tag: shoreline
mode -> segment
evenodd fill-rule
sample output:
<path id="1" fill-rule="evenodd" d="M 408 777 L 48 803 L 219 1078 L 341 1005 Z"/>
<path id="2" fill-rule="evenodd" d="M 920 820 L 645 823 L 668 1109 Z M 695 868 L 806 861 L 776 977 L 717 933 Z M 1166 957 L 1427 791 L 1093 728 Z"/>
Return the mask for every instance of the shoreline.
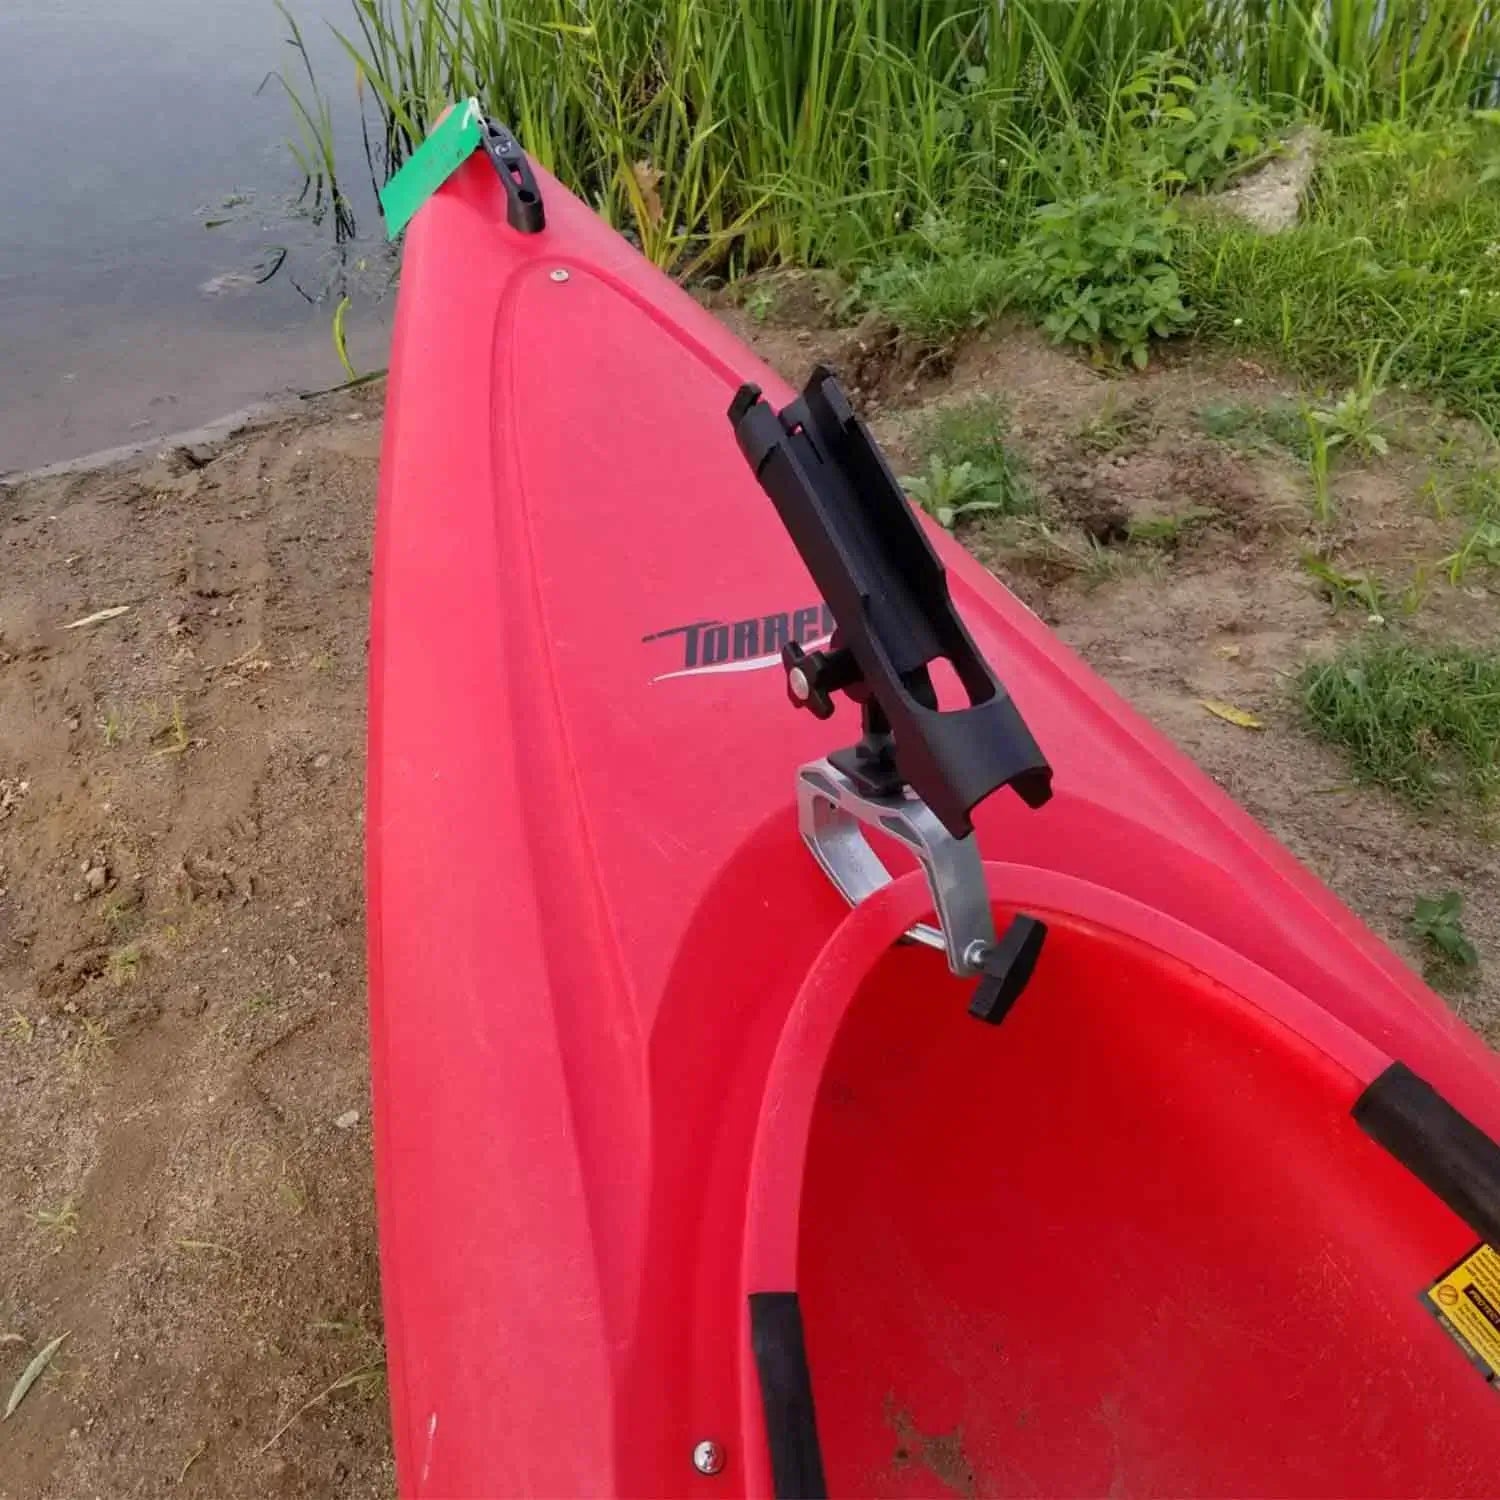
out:
<path id="1" fill-rule="evenodd" d="M 254 402 L 192 428 L 93 451 L 80 456 L 22 470 L 0 470 L 0 489 L 18 487 L 27 483 L 72 475 L 86 474 L 123 464 L 161 450 L 218 443 L 272 421 L 285 419 L 303 408 L 305 398 L 296 397 L 285 400 Z"/>

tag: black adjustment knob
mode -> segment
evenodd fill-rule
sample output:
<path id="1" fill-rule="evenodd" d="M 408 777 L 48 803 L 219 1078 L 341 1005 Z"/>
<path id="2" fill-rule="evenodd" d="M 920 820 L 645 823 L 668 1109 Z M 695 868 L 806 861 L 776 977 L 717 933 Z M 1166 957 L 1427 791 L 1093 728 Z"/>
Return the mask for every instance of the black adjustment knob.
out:
<path id="1" fill-rule="evenodd" d="M 973 994 L 969 1008 L 970 1015 L 989 1025 L 998 1025 L 1004 1020 L 1031 978 L 1047 935 L 1046 925 L 1037 919 L 1021 915 L 1014 918 L 998 942 L 988 948 L 980 961 L 982 976 Z"/>
<path id="2" fill-rule="evenodd" d="M 851 652 L 845 649 L 807 652 L 798 644 L 790 643 L 783 647 L 781 655 L 786 675 L 788 697 L 794 706 L 806 709 L 819 719 L 829 719 L 834 713 L 833 693 L 846 688 L 859 679 L 859 673 Z"/>

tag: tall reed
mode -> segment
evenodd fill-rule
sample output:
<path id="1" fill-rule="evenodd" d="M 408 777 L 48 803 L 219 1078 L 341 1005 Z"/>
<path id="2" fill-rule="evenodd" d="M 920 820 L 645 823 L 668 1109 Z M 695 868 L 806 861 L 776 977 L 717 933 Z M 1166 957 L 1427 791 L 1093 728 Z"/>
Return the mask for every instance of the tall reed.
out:
<path id="1" fill-rule="evenodd" d="M 1431 113 L 1491 101 L 1500 71 L 1500 16 L 1491 0 L 794 0 L 350 0 L 351 22 L 338 33 L 379 116 L 376 171 L 393 170 L 450 99 L 471 93 L 513 127 L 528 150 L 635 237 L 657 263 L 849 259 L 944 218 L 1003 218 L 1013 210 L 1046 142 L 1070 127 L 1104 128 L 1118 116 L 1118 90 L 1154 54 L 1169 53 L 1205 74 L 1228 74 L 1253 99 L 1346 129 L 1377 119 L 1421 120 Z"/>

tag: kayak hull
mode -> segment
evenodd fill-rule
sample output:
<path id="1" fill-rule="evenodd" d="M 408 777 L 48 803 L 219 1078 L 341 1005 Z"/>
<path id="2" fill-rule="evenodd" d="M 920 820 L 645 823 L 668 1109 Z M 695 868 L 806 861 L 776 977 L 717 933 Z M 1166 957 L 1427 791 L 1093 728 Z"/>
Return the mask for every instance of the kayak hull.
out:
<path id="1" fill-rule="evenodd" d="M 721 1493 L 771 1494 L 778 1485 L 750 1297 L 795 1297 L 826 1480 L 840 1493 L 1105 1493 L 1493 1493 L 1500 1473 L 1476 1439 L 1494 1396 L 1423 1301 L 1424 1289 L 1473 1245 L 1475 1233 L 1350 1118 L 1355 1099 L 1399 1060 L 1492 1135 L 1500 1123 L 1492 1056 L 1358 921 L 946 536 L 935 535 L 958 609 L 1053 762 L 1056 796 L 1037 813 L 1001 795 L 974 816 L 998 913 L 1044 911 L 1053 931 L 1032 984 L 1002 1027 L 978 1027 L 936 953 L 891 946 L 931 905 L 910 874 L 851 914 L 797 838 L 794 771 L 856 734 L 786 708 L 778 648 L 822 639 L 831 624 L 724 420 L 734 390 L 755 380 L 779 406 L 791 392 L 722 328 L 540 170 L 547 229 L 518 234 L 490 163 L 475 157 L 426 205 L 409 229 L 394 341 L 377 530 L 371 650 L 368 875 L 376 1168 L 393 1424 L 404 1495 L 679 1493 L 711 1482 L 692 1466 L 698 1443 L 718 1444 Z"/>

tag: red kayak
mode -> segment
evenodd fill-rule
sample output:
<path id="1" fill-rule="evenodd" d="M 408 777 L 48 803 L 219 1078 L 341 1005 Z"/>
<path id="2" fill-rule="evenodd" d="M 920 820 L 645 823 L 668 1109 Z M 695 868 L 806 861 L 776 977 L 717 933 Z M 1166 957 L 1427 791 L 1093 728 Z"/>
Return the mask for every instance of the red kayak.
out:
<path id="1" fill-rule="evenodd" d="M 819 370 L 797 394 L 549 176 L 492 151 L 474 155 L 416 216 L 406 246 L 385 427 L 372 636 L 368 878 L 376 1165 L 393 1429 L 402 1495 L 1484 1495 L 1500 1492 L 1500 1079 L 1493 1056 L 1378 940 L 951 540 L 915 519 L 833 376 Z"/>

